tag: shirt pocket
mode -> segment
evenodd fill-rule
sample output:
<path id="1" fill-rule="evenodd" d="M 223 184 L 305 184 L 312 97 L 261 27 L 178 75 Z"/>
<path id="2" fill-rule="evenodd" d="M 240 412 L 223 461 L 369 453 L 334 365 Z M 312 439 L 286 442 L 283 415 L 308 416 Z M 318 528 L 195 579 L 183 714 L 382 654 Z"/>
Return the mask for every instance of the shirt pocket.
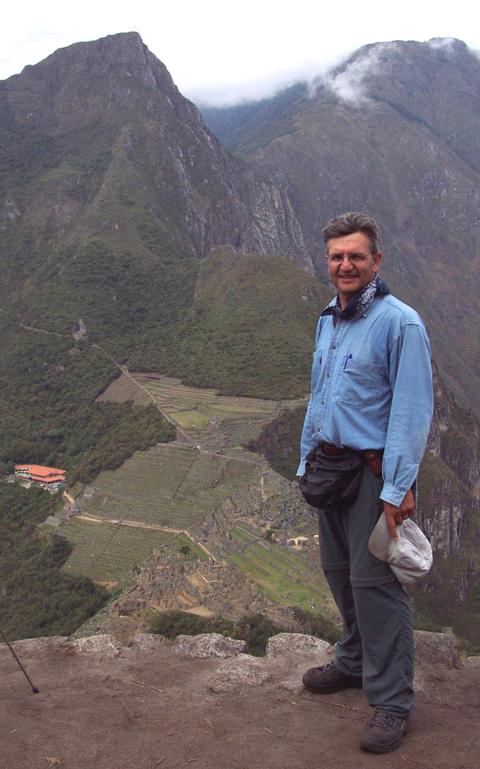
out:
<path id="1" fill-rule="evenodd" d="M 389 383 L 387 377 L 387 368 L 383 366 L 365 362 L 357 359 L 347 358 L 344 366 L 339 374 L 337 390 L 337 402 L 356 408 L 362 408 L 377 403 L 384 398 L 389 388 Z"/>

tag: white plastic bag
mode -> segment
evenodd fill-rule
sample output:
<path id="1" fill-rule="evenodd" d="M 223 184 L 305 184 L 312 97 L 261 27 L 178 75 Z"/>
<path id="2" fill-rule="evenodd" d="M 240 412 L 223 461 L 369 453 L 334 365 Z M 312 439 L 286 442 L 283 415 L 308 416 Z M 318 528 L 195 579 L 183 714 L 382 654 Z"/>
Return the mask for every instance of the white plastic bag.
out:
<path id="1" fill-rule="evenodd" d="M 398 539 L 393 540 L 389 532 L 385 515 L 382 513 L 370 537 L 368 544 L 369 551 L 380 560 L 387 562 L 399 581 L 404 584 L 413 584 L 428 573 L 432 565 L 433 555 L 431 546 L 427 538 L 414 521 L 410 518 L 405 519 L 403 523 L 397 527 Z"/>

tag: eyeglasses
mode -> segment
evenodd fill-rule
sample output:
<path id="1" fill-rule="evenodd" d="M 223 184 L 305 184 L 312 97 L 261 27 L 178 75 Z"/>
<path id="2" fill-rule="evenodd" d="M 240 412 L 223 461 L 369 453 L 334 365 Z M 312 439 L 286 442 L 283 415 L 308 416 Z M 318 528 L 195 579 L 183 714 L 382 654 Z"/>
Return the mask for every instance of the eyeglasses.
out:
<path id="1" fill-rule="evenodd" d="M 328 261 L 334 264 L 340 264 L 346 259 L 353 264 L 357 264 L 366 261 L 369 257 L 373 258 L 374 255 L 370 253 L 366 254 L 360 253 L 353 253 L 349 254 L 347 253 L 339 254 L 327 255 L 327 261 Z"/>

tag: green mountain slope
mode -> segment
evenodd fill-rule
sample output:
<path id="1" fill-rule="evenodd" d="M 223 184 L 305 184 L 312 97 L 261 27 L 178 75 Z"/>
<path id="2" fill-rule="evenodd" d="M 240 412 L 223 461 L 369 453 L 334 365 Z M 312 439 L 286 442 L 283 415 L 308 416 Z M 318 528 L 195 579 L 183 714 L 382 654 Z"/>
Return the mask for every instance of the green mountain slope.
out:
<path id="1" fill-rule="evenodd" d="M 71 550 L 71 546 L 62 538 L 44 531 L 40 534 L 37 527 L 49 514 L 53 514 L 58 503 L 49 494 L 38 489 L 27 490 L 0 485 L 0 578 L 2 586 L 0 605 L 2 628 L 10 639 L 51 635 L 68 635 L 100 608 L 107 596 L 106 592 L 86 578 L 66 575 L 60 571 Z"/>
<path id="2" fill-rule="evenodd" d="M 200 264 L 191 311 L 178 329 L 175 343 L 177 360 L 175 366 L 179 375 L 192 384 L 218 387 L 224 394 L 239 394 L 271 398 L 284 398 L 304 395 L 308 389 L 315 330 L 319 313 L 328 301 L 328 294 L 319 282 L 285 258 L 248 255 L 238 257 L 232 249 L 218 249 Z M 139 357 L 134 363 L 141 365 Z"/>

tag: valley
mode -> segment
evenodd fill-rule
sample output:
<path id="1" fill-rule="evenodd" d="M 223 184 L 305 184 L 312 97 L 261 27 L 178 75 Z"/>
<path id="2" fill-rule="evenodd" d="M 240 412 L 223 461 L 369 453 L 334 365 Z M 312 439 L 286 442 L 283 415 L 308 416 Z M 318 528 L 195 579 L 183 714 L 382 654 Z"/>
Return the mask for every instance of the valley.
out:
<path id="1" fill-rule="evenodd" d="M 255 104 L 200 110 L 180 94 L 165 66 L 148 50 L 137 33 L 124 33 L 63 49 L 0 84 L 0 217 L 2 280 L 0 287 L 0 473 L 6 478 L 17 461 L 64 468 L 78 511 L 52 509 L 52 501 L 3 485 L 1 505 L 0 577 L 8 589 L 0 604 L 14 637 L 71 631 L 89 621 L 100 627 L 105 617 L 94 616 L 102 601 L 120 624 L 143 622 L 149 610 L 171 607 L 236 616 L 250 609 L 281 613 L 287 625 L 294 605 L 313 610 L 327 606 L 313 540 L 314 522 L 292 483 L 318 316 L 332 295 L 325 278 L 321 229 L 327 218 L 343 210 L 368 210 L 380 222 L 386 279 L 393 293 L 421 312 L 431 336 L 435 367 L 436 410 L 420 478 L 419 519 L 435 548 L 434 571 L 415 596 L 418 623 L 437 628 L 450 624 L 477 650 L 480 630 L 480 505 L 477 493 L 480 475 L 478 245 L 480 70 L 477 56 L 460 41 L 396 42 L 363 47 L 323 79 L 297 84 Z M 284 546 L 293 535 L 307 536 L 307 544 L 295 551 Z M 36 528 L 43 519 L 61 516 L 62 525 Z M 342 93 L 341 84 L 354 84 L 355 99 Z"/>
<path id="2" fill-rule="evenodd" d="M 271 470 L 263 457 L 244 448 L 248 441 L 257 440 L 264 427 L 281 413 L 307 405 L 302 398 L 280 401 L 218 395 L 218 391 L 185 386 L 178 379 L 159 375 L 124 371 L 98 399 L 102 401 L 152 401 L 177 430 L 177 440 L 136 453 L 118 469 L 104 472 L 75 496 L 75 515 L 68 515 L 60 531 L 74 547 L 63 569 L 69 573 L 86 576 L 110 589 L 127 586 L 126 601 L 129 605 L 140 585 L 145 598 L 135 606 L 135 622 L 142 624 L 149 609 L 179 608 L 206 616 L 219 610 L 219 585 L 225 586 L 236 572 L 239 576 L 237 595 L 226 589 L 222 601 L 233 604 L 227 614 L 238 615 L 240 605 L 248 612 L 253 591 L 262 607 L 276 616 L 275 607 L 295 606 L 332 617 L 336 615 L 322 575 L 315 561 L 314 520 L 298 497 L 296 506 L 303 517 L 294 517 L 286 498 L 281 501 L 282 487 L 291 485 Z M 150 590 L 146 599 L 142 575 L 152 570 L 160 570 L 162 584 Z M 301 533 L 305 535 L 305 548 L 286 546 L 287 540 Z M 122 596 L 113 614 L 125 612 Z M 246 591 L 240 582 L 246 580 L 252 584 Z M 173 575 L 166 579 L 167 566 Z M 287 496 L 297 493 L 294 486 Z M 247 606 L 242 604 L 248 592 Z"/>

